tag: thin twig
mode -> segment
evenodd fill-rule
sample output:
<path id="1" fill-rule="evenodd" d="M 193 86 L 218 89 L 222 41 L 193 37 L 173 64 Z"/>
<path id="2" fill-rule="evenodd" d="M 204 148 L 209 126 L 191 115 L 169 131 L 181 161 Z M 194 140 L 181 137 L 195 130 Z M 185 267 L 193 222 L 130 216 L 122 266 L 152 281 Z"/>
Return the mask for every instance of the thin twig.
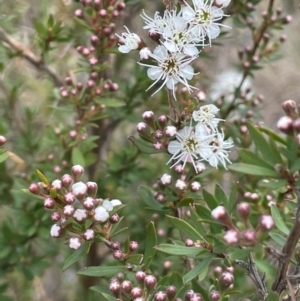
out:
<path id="1" fill-rule="evenodd" d="M 296 189 L 298 200 L 298 205 L 296 215 L 295 222 L 289 234 L 285 244 L 283 247 L 281 257 L 279 261 L 278 268 L 276 274 L 275 279 L 272 285 L 272 290 L 277 292 L 279 294 L 285 289 L 286 285 L 286 281 L 287 273 L 290 262 L 292 256 L 299 239 L 300 235 L 300 230 L 299 232 L 300 226 L 300 193 L 299 189 Z"/>
<path id="2" fill-rule="evenodd" d="M 0 29 L 0 40 L 1 40 L 7 44 L 8 44 L 10 48 L 17 52 L 25 59 L 29 62 L 37 69 L 45 72 L 53 79 L 54 83 L 57 87 L 61 87 L 64 83 L 62 79 L 56 74 L 54 70 L 51 69 L 48 65 L 44 63 L 44 61 L 27 48 L 21 43 L 15 40 L 9 35 L 1 28 Z"/>

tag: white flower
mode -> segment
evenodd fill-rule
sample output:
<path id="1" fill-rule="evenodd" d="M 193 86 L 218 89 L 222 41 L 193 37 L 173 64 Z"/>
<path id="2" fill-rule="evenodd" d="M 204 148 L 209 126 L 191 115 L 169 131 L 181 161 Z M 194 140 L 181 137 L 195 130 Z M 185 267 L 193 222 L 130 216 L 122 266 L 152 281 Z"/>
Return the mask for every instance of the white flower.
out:
<path id="1" fill-rule="evenodd" d="M 78 239 L 80 238 L 70 238 L 69 243 L 69 247 L 72 249 L 76 250 L 80 248 L 81 244 L 80 240 Z"/>
<path id="2" fill-rule="evenodd" d="M 170 11 L 166 10 L 165 12 L 164 10 L 164 16 L 162 17 L 158 14 L 160 13 L 156 11 L 154 15 L 154 18 L 150 18 L 143 10 L 143 14 L 141 16 L 145 21 L 146 25 L 142 28 L 144 29 L 148 29 L 150 34 L 151 33 L 157 33 L 162 34 L 165 27 L 169 26 L 170 22 L 176 17 L 176 11 Z"/>
<path id="3" fill-rule="evenodd" d="M 100 206 L 96 208 L 95 211 L 94 219 L 97 221 L 102 222 L 106 222 L 109 217 L 109 215 L 107 211 L 104 207 Z"/>
<path id="4" fill-rule="evenodd" d="M 216 136 L 214 137 L 210 143 L 210 153 L 206 159 L 205 159 L 211 166 L 216 167 L 217 167 L 219 161 L 223 164 L 224 168 L 226 168 L 226 164 L 231 162 L 228 158 L 229 151 L 227 150 L 233 147 L 233 141 L 229 140 L 224 141 L 224 133 L 222 132 L 223 133 L 218 132 Z"/>
<path id="5" fill-rule="evenodd" d="M 175 99 L 175 85 L 179 82 L 186 86 L 190 94 L 192 89 L 197 89 L 188 84 L 187 80 L 191 80 L 195 74 L 193 68 L 189 65 L 197 56 L 193 56 L 188 58 L 183 54 L 177 53 L 169 53 L 167 49 L 161 45 L 155 48 L 154 52 L 150 56 L 158 62 L 157 66 L 140 63 L 138 64 L 148 67 L 150 67 L 147 72 L 150 79 L 154 80 L 154 83 L 146 90 L 148 90 L 161 80 L 163 81 L 160 87 L 153 95 L 159 91 L 165 84 L 169 90 L 173 90 L 173 95 Z"/>
<path id="6" fill-rule="evenodd" d="M 183 169 L 187 161 L 188 162 L 192 162 L 196 172 L 198 172 L 197 166 L 196 166 L 195 162 L 203 159 L 200 158 L 206 159 L 210 152 L 208 143 L 213 136 L 209 135 L 205 137 L 201 137 L 196 134 L 192 126 L 186 126 L 177 132 L 176 136 L 176 140 L 170 142 L 168 146 L 168 152 L 173 155 L 167 164 L 173 160 L 176 162 L 171 167 L 177 165 L 181 160 L 183 163 Z"/>
<path id="7" fill-rule="evenodd" d="M 226 7 L 230 4 L 231 0 L 215 0 L 217 5 L 221 6 Z"/>
<path id="8" fill-rule="evenodd" d="M 111 205 L 112 203 L 113 207 L 117 206 L 122 205 L 122 202 L 121 201 L 117 199 L 113 199 L 112 201 L 111 199 Z"/>
<path id="9" fill-rule="evenodd" d="M 196 111 L 193 111 L 193 119 L 206 127 L 206 129 L 209 128 L 215 132 L 216 130 L 217 132 L 217 128 L 219 121 L 222 121 L 222 119 L 216 118 L 215 115 L 219 110 L 215 105 L 211 104 L 209 105 L 207 105 L 200 107 L 200 109 Z"/>
<path id="10" fill-rule="evenodd" d="M 120 36 L 116 34 L 121 40 L 124 44 L 125 45 L 119 45 L 118 50 L 123 53 L 128 53 L 132 50 L 134 50 L 138 49 L 141 43 L 142 42 L 140 37 L 136 34 L 135 33 L 131 33 L 127 27 L 125 26 L 124 26 L 127 31 L 127 33 L 122 33 L 122 36 Z"/>
<path id="11" fill-rule="evenodd" d="M 50 233 L 52 237 L 56 238 L 60 236 L 61 228 L 61 227 L 55 224 L 51 227 Z"/>
<path id="12" fill-rule="evenodd" d="M 76 210 L 73 215 L 73 216 L 75 220 L 80 222 L 81 221 L 85 220 L 87 216 L 86 211 L 82 209 L 76 209 Z"/>
<path id="13" fill-rule="evenodd" d="M 188 23 L 181 17 L 174 17 L 169 23 L 163 30 L 162 35 L 164 39 L 163 45 L 171 52 L 178 52 L 183 53 L 190 56 L 195 56 L 199 54 L 199 52 L 196 46 L 204 46 L 204 39 L 199 38 L 193 35 L 188 27 Z"/>
<path id="14" fill-rule="evenodd" d="M 187 5 L 182 8 L 182 15 L 185 20 L 190 23 L 191 28 L 191 33 L 200 38 L 204 38 L 207 36 L 209 40 L 209 44 L 211 44 L 211 39 L 214 39 L 219 36 L 220 32 L 219 26 L 229 27 L 228 26 L 215 22 L 221 20 L 225 16 L 222 9 L 212 6 L 213 0 L 192 0 L 193 4 L 193 8 L 186 3 Z"/>

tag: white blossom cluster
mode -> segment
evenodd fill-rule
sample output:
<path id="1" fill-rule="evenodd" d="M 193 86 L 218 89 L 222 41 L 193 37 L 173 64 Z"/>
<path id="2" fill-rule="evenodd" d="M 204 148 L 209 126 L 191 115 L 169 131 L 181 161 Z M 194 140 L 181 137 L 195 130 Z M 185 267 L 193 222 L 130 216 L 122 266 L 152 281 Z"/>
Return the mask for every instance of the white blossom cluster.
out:
<path id="1" fill-rule="evenodd" d="M 175 99 L 175 85 L 180 82 L 188 89 L 189 93 L 196 88 L 187 83 L 195 75 L 193 67 L 190 65 L 199 55 L 199 47 L 204 48 L 206 39 L 211 46 L 211 40 L 219 36 L 220 32 L 220 26 L 226 26 L 217 22 L 225 16 L 222 8 L 228 5 L 231 0 L 219 0 L 220 7 L 213 6 L 213 0 L 192 0 L 193 6 L 184 1 L 185 5 L 179 10 L 165 11 L 162 17 L 157 11 L 152 19 L 144 11 L 141 17 L 145 20 L 144 29 L 148 30 L 149 35 L 160 44 L 152 51 L 149 49 L 138 35 L 129 31 L 126 26 L 127 33 L 122 33 L 122 36 L 117 35 L 120 40 L 119 51 L 126 54 L 132 50 L 139 50 L 141 60 L 146 60 L 150 58 L 155 61 L 155 65 L 142 63 L 138 64 L 148 67 L 147 73 L 150 79 L 154 80 L 153 84 L 148 89 L 148 90 L 161 81 L 161 84 L 154 94 L 164 86 L 173 91 L 173 95 Z"/>
<path id="2" fill-rule="evenodd" d="M 219 109 L 214 105 L 211 104 L 202 106 L 199 110 L 193 112 L 193 118 L 189 126 L 185 126 L 176 133 L 176 139 L 169 142 L 168 151 L 172 156 L 167 164 L 174 161 L 172 167 L 178 164 L 182 161 L 184 167 L 187 161 L 188 162 L 192 163 L 197 173 L 199 168 L 197 166 L 200 161 L 207 161 L 212 167 L 217 167 L 219 162 L 226 168 L 227 162 L 231 163 L 228 157 L 229 151 L 228 151 L 233 145 L 232 141 L 228 140 L 224 140 L 224 133 L 219 131 L 217 126 L 221 119 L 215 117 Z M 196 122 L 196 126 L 192 126 L 192 121 Z"/>

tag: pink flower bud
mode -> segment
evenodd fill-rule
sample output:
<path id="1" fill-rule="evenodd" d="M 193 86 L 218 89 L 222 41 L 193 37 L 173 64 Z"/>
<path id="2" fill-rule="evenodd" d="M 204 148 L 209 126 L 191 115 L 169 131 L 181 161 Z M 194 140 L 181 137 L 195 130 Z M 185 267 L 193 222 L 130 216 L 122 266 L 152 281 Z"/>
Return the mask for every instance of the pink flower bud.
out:
<path id="1" fill-rule="evenodd" d="M 110 291 L 114 297 L 119 298 L 121 290 L 121 286 L 119 282 L 118 281 L 114 281 L 110 283 L 109 287 Z"/>
<path id="2" fill-rule="evenodd" d="M 115 241 L 117 242 L 112 242 L 110 246 L 112 250 L 116 250 L 114 251 L 119 250 L 120 250 L 120 242 L 119 242 Z"/>
<path id="3" fill-rule="evenodd" d="M 218 301 L 220 298 L 221 297 L 220 292 L 216 291 L 217 290 L 212 290 L 209 295 L 210 300 L 213 301 Z"/>
<path id="4" fill-rule="evenodd" d="M 133 252 L 137 250 L 139 246 L 137 242 L 135 241 L 130 241 L 129 245 L 129 249 L 132 253 Z"/>
<path id="5" fill-rule="evenodd" d="M 201 162 L 197 162 L 196 165 L 196 169 L 198 173 L 202 173 L 205 169 L 205 164 Z"/>
<path id="6" fill-rule="evenodd" d="M 232 283 L 233 285 L 234 279 L 234 278 L 233 274 L 232 274 L 228 272 L 223 272 L 219 278 L 219 284 L 221 291 L 223 291 L 227 289 Z"/>
<path id="7" fill-rule="evenodd" d="M 75 210 L 74 206 L 70 205 L 66 205 L 63 209 L 63 212 L 66 217 L 69 217 L 73 215 L 75 211 Z"/>
<path id="8" fill-rule="evenodd" d="M 133 286 L 131 282 L 132 281 L 124 280 L 121 285 L 122 290 L 126 292 L 127 293 L 129 293 L 132 289 Z"/>
<path id="9" fill-rule="evenodd" d="M 84 172 L 84 168 L 80 165 L 74 165 L 72 168 L 72 172 L 74 177 L 74 181 L 77 182 L 80 180 Z"/>
<path id="10" fill-rule="evenodd" d="M 147 128 L 148 128 L 147 124 L 143 122 L 141 122 L 137 124 L 137 128 L 136 126 L 138 132 L 142 134 L 145 134 L 147 132 Z"/>
<path id="11" fill-rule="evenodd" d="M 201 187 L 201 184 L 199 182 L 195 181 L 191 183 L 190 186 L 191 190 L 196 192 L 197 190 L 198 192 Z"/>
<path id="12" fill-rule="evenodd" d="M 76 250 L 80 248 L 81 247 L 81 243 L 79 238 L 70 238 L 69 243 L 69 247 L 72 249 Z"/>
<path id="13" fill-rule="evenodd" d="M 156 285 L 157 281 L 155 277 L 152 275 L 147 275 L 144 280 L 145 287 L 146 287 L 148 291 L 152 290 Z"/>
<path id="14" fill-rule="evenodd" d="M 153 147 L 155 150 L 159 150 L 163 149 L 163 146 L 161 142 L 155 141 L 157 142 L 153 143 Z"/>
<path id="15" fill-rule="evenodd" d="M 58 212 L 53 212 L 51 216 L 51 220 L 55 222 L 59 221 L 61 217 L 60 213 Z"/>
<path id="16" fill-rule="evenodd" d="M 238 204 L 237 209 L 238 212 L 241 218 L 245 221 L 247 221 L 249 216 L 250 212 L 251 209 L 249 204 L 245 202 Z"/>
<path id="17" fill-rule="evenodd" d="M 89 181 L 89 182 L 86 183 L 87 189 L 87 194 L 91 197 L 95 197 L 97 193 L 98 187 L 97 183 Z"/>
<path id="18" fill-rule="evenodd" d="M 203 301 L 203 298 L 201 294 L 199 293 L 195 293 L 190 297 L 190 301 Z"/>
<path id="19" fill-rule="evenodd" d="M 166 186 L 170 184 L 172 182 L 172 178 L 171 175 L 167 174 L 163 174 L 160 180 L 161 184 Z"/>
<path id="20" fill-rule="evenodd" d="M 171 286 L 168 286 L 166 291 L 168 299 L 171 300 L 173 300 L 174 299 L 177 292 L 177 290 L 175 286 L 173 285 L 169 285 Z"/>
<path id="21" fill-rule="evenodd" d="M 187 188 L 187 184 L 185 183 L 186 182 L 180 179 L 178 179 L 175 184 L 175 186 L 178 190 L 183 191 Z"/>
<path id="22" fill-rule="evenodd" d="M 263 232 L 271 230 L 274 226 L 274 224 L 275 224 L 273 219 L 272 216 L 268 215 L 262 215 L 260 219 L 259 224 L 261 231 L 263 231 Z"/>
<path id="23" fill-rule="evenodd" d="M 186 291 L 185 295 L 185 299 L 186 301 L 190 301 L 191 296 L 195 293 L 194 292 L 193 290 L 190 290 Z"/>
<path id="24" fill-rule="evenodd" d="M 216 220 L 220 222 L 228 228 L 231 229 L 235 229 L 235 228 L 227 211 L 225 207 L 221 206 L 217 206 L 211 213 L 211 216 Z"/>
<path id="25" fill-rule="evenodd" d="M 94 199 L 92 197 L 88 197 L 84 199 L 83 204 L 84 208 L 88 210 L 92 210 L 94 207 Z"/>
<path id="26" fill-rule="evenodd" d="M 178 174 L 182 174 L 184 170 L 183 165 L 181 164 L 176 165 L 174 167 L 174 171 Z"/>
<path id="27" fill-rule="evenodd" d="M 69 192 L 64 195 L 64 199 L 67 204 L 73 204 L 75 202 L 76 198 L 74 194 L 70 192 Z"/>
<path id="28" fill-rule="evenodd" d="M 134 287 L 131 291 L 131 293 L 130 293 L 133 298 L 138 298 L 142 296 L 143 295 L 143 291 L 142 289 L 138 287 Z"/>
<path id="29" fill-rule="evenodd" d="M 63 175 L 61 179 L 63 187 L 67 188 L 68 189 L 72 183 L 73 181 L 72 177 L 68 174 L 64 174 L 66 175 Z"/>
<path id="30" fill-rule="evenodd" d="M 241 233 L 242 238 L 248 243 L 253 244 L 257 243 L 256 242 L 256 232 L 252 229 L 248 229 Z"/>
<path id="31" fill-rule="evenodd" d="M 55 224 L 51 227 L 50 234 L 51 236 L 55 238 L 58 238 L 60 236 L 61 232 L 61 227 Z"/>
<path id="32" fill-rule="evenodd" d="M 194 247 L 195 245 L 194 241 L 190 239 L 186 239 L 185 242 L 185 246 L 190 247 Z"/>
<path id="33" fill-rule="evenodd" d="M 45 199 L 44 202 L 44 206 L 46 209 L 50 209 L 54 208 L 55 204 L 55 200 L 49 197 Z"/>
<path id="34" fill-rule="evenodd" d="M 95 235 L 94 230 L 92 229 L 88 229 L 83 233 L 83 237 L 86 241 L 90 241 L 94 239 Z"/>
<path id="35" fill-rule="evenodd" d="M 168 137 L 174 137 L 176 135 L 177 131 L 176 127 L 172 126 L 167 126 L 165 129 L 165 135 Z"/>
<path id="36" fill-rule="evenodd" d="M 224 238 L 225 242 L 229 245 L 234 245 L 238 243 L 239 241 L 239 232 L 236 230 L 227 230 L 225 234 L 223 238 Z"/>
<path id="37" fill-rule="evenodd" d="M 39 194 L 40 190 L 39 186 L 35 183 L 31 183 L 33 184 L 30 184 L 29 189 L 30 192 L 34 194 Z"/>
<path id="38" fill-rule="evenodd" d="M 293 129 L 293 121 L 291 117 L 287 116 L 284 116 L 280 118 L 277 123 L 277 128 L 281 131 L 287 134 L 288 134 L 292 133 Z"/>
<path id="39" fill-rule="evenodd" d="M 3 135 L 0 135 L 0 146 L 5 144 L 7 140 Z"/>
<path id="40" fill-rule="evenodd" d="M 118 214 L 116 213 L 112 215 L 109 219 L 110 223 L 114 224 L 118 222 L 119 222 L 120 218 Z"/>
<path id="41" fill-rule="evenodd" d="M 138 282 L 138 283 L 143 284 L 144 282 L 145 276 L 146 278 L 146 273 L 142 271 L 138 271 L 137 273 L 136 271 L 135 277 Z"/>
<path id="42" fill-rule="evenodd" d="M 149 121 L 150 120 L 152 121 L 154 117 L 154 113 L 151 111 L 145 111 L 142 115 L 142 116 L 145 121 Z"/>
<path id="43" fill-rule="evenodd" d="M 62 184 L 61 180 L 54 180 L 51 184 L 52 188 L 53 188 L 57 190 L 61 190 L 62 188 Z"/>
<path id="44" fill-rule="evenodd" d="M 165 292 L 163 291 L 159 291 L 155 293 L 154 298 L 155 301 L 165 301 L 167 300 L 167 296 Z"/>

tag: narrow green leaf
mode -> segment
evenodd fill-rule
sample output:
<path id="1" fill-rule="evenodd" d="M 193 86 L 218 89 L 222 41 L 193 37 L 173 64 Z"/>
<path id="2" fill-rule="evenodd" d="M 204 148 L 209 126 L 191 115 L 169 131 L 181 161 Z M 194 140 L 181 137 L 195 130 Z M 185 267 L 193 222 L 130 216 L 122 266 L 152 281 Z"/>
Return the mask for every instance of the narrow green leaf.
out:
<path id="1" fill-rule="evenodd" d="M 144 256 L 144 262 L 147 267 L 149 267 L 153 259 L 156 252 L 156 249 L 154 248 L 157 244 L 157 236 L 155 227 L 154 222 L 150 222 L 148 225 L 147 229 L 146 238 L 146 244 Z"/>
<path id="2" fill-rule="evenodd" d="M 236 184 L 232 186 L 231 189 L 229 197 L 229 201 L 228 208 L 227 208 L 229 212 L 231 212 L 235 206 L 236 202 L 237 186 Z"/>
<path id="3" fill-rule="evenodd" d="M 246 149 L 243 149 L 239 150 L 239 155 L 241 159 L 241 162 L 244 163 L 254 165 L 258 165 L 262 167 L 264 167 L 268 169 L 273 169 L 273 166 L 257 155 L 250 151 Z"/>
<path id="4" fill-rule="evenodd" d="M 195 241 L 198 240 L 203 240 L 203 237 L 190 225 L 185 221 L 179 218 L 174 217 L 166 215 L 166 216 L 176 228 L 186 236 L 186 237 Z"/>
<path id="5" fill-rule="evenodd" d="M 128 138 L 140 151 L 144 153 L 151 154 L 161 153 L 166 152 L 163 150 L 155 150 L 153 146 L 154 145 L 140 138 L 137 139 L 131 136 L 128 137 Z"/>
<path id="6" fill-rule="evenodd" d="M 231 251 L 229 254 L 229 258 L 232 260 L 239 259 L 241 260 L 247 256 L 251 251 L 250 247 L 249 249 L 238 249 L 234 251 Z"/>
<path id="7" fill-rule="evenodd" d="M 198 253 L 206 251 L 198 247 L 189 247 L 177 245 L 169 244 L 160 244 L 155 247 L 155 249 L 161 252 L 173 255 L 184 255 L 189 257 L 193 257 L 197 255 Z"/>
<path id="8" fill-rule="evenodd" d="M 190 209 L 191 215 L 191 219 L 196 230 L 202 237 L 202 239 L 205 243 L 207 241 L 204 238 L 205 234 L 206 236 L 207 230 L 200 221 L 199 223 L 199 217 L 195 210 L 193 206 L 191 204 Z"/>
<path id="9" fill-rule="evenodd" d="M 260 131 L 253 124 L 249 123 L 248 124 L 248 129 L 251 137 L 256 147 L 260 152 L 265 160 L 273 165 L 278 164 L 276 163 L 281 163 L 281 159 L 279 162 L 278 158 L 275 153 L 275 152 L 266 140 Z"/>
<path id="10" fill-rule="evenodd" d="M 162 209 L 162 205 L 158 203 L 158 202 L 154 197 L 152 192 L 150 188 L 146 186 L 140 185 L 142 186 L 139 186 L 137 191 L 139 195 L 139 196 L 144 203 L 151 208 L 155 209 L 156 210 L 160 210 Z"/>
<path id="11" fill-rule="evenodd" d="M 48 180 L 44 175 L 43 173 L 38 170 L 36 170 L 38 176 L 44 184 L 49 185 L 50 184 Z"/>
<path id="12" fill-rule="evenodd" d="M 34 199 L 40 200 L 44 200 L 45 199 L 41 196 L 33 194 L 27 189 L 21 189 L 23 192 L 29 196 Z"/>
<path id="13" fill-rule="evenodd" d="M 114 276 L 118 273 L 124 272 L 125 271 L 125 267 L 123 266 L 93 266 L 85 268 L 84 268 L 78 271 L 77 274 L 82 275 L 94 277 L 100 277 L 109 278 Z"/>
<path id="14" fill-rule="evenodd" d="M 96 99 L 96 102 L 99 103 L 104 104 L 108 107 L 121 107 L 126 105 L 123 100 L 118 99 L 114 98 L 106 98 L 100 97 Z"/>
<path id="15" fill-rule="evenodd" d="M 261 181 L 260 180 L 259 187 L 263 187 L 268 188 L 274 190 L 276 190 L 282 187 L 286 187 L 287 183 L 287 180 L 285 179 L 283 180 L 271 181 L 267 182 Z"/>
<path id="16" fill-rule="evenodd" d="M 79 147 L 74 147 L 72 150 L 71 160 L 73 165 L 80 165 L 84 167 L 85 167 L 85 160 L 83 155 Z"/>
<path id="17" fill-rule="evenodd" d="M 213 195 L 207 191 L 208 190 L 203 189 L 203 197 L 206 203 L 211 210 L 215 209 L 218 205 L 219 206 L 218 200 Z"/>
<path id="18" fill-rule="evenodd" d="M 294 173 L 295 172 L 300 170 L 300 158 L 299 158 L 295 161 L 294 161 L 290 168 L 290 172 Z"/>
<path id="19" fill-rule="evenodd" d="M 143 254 L 133 254 L 129 255 L 127 260 L 125 261 L 128 263 L 134 264 L 136 265 L 140 265 L 143 259 Z"/>
<path id="20" fill-rule="evenodd" d="M 178 289 L 182 287 L 183 285 L 183 280 L 181 275 L 177 272 L 173 272 L 170 276 L 169 280 L 169 284 L 173 285 Z"/>
<path id="21" fill-rule="evenodd" d="M 5 150 L 1 150 L 0 159 L 0 163 L 5 161 L 9 156 L 7 151 Z"/>
<path id="22" fill-rule="evenodd" d="M 220 185 L 218 184 L 216 184 L 215 189 L 215 197 L 220 205 L 222 202 L 224 206 L 226 209 L 229 203 L 228 199 L 224 191 Z"/>
<path id="23" fill-rule="evenodd" d="M 199 281 L 200 281 L 204 280 L 208 272 L 208 269 L 213 257 L 210 257 L 205 259 L 198 264 L 197 263 L 196 267 L 191 270 L 186 274 L 183 276 L 183 280 L 184 284 L 188 283 L 188 282 L 197 277 L 198 277 Z"/>
<path id="24" fill-rule="evenodd" d="M 117 299 L 111 296 L 111 292 L 105 287 L 101 286 L 94 286 L 90 287 L 90 289 L 101 294 L 106 300 L 111 301 L 117 301 Z"/>
<path id="25" fill-rule="evenodd" d="M 278 178 L 280 177 L 276 171 L 274 170 L 269 169 L 256 165 L 247 164 L 241 163 L 238 163 L 230 165 L 228 167 L 230 170 L 242 173 L 249 175 L 259 176 L 266 177 Z"/>
<path id="26" fill-rule="evenodd" d="M 272 205 L 271 208 L 271 214 L 274 220 L 276 227 L 283 233 L 287 235 L 288 235 L 290 231 L 289 229 L 286 225 L 282 218 L 278 209 L 276 206 L 277 205 Z"/>
<path id="27" fill-rule="evenodd" d="M 63 267 L 63 271 L 65 271 L 67 269 L 81 258 L 86 254 L 87 254 L 91 245 L 90 243 L 84 243 L 82 247 L 75 251 L 68 257 L 67 258 L 64 263 Z"/>
<path id="28" fill-rule="evenodd" d="M 268 233 L 271 238 L 280 246 L 282 247 L 284 246 L 286 242 L 286 238 L 279 234 L 274 232 L 270 232 Z"/>

